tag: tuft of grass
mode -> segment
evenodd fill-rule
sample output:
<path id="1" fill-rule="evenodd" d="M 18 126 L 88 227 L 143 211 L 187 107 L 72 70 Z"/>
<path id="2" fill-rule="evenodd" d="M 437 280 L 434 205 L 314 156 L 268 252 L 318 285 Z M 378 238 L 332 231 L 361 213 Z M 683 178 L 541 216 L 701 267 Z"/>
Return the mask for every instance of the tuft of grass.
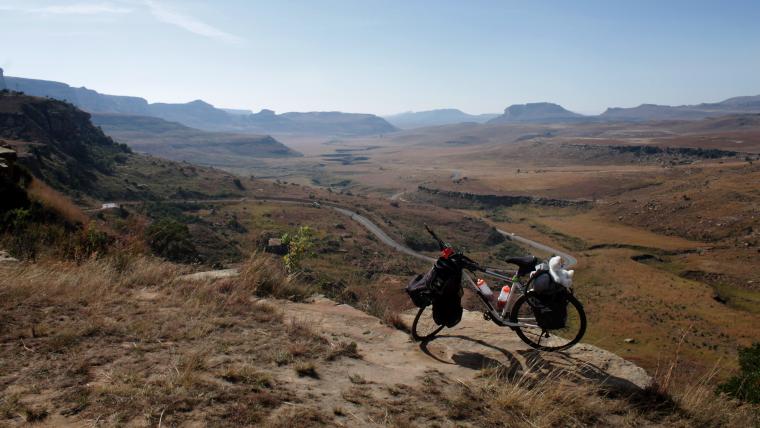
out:
<path id="1" fill-rule="evenodd" d="M 350 374 L 349 377 L 350 382 L 354 384 L 359 385 L 367 384 L 368 382 L 365 378 L 358 374 Z"/>
<path id="2" fill-rule="evenodd" d="M 327 355 L 326 360 L 331 361 L 335 360 L 341 357 L 345 357 L 355 359 L 363 359 L 362 355 L 359 353 L 358 348 L 356 342 L 341 342 L 337 344 L 332 344 L 331 349 Z"/>
<path id="3" fill-rule="evenodd" d="M 331 419 L 315 408 L 300 406 L 293 407 L 287 406 L 272 416 L 264 425 L 267 428 L 287 428 L 298 427 L 329 426 Z"/>
<path id="4" fill-rule="evenodd" d="M 289 364 L 293 362 L 294 358 L 293 354 L 287 350 L 275 349 L 270 353 L 269 358 L 272 362 L 274 362 L 277 366 L 281 366 Z"/>
<path id="5" fill-rule="evenodd" d="M 294 368 L 299 377 L 309 377 L 315 379 L 320 379 L 320 377 L 313 362 L 302 362 L 297 364 Z"/>
<path id="6" fill-rule="evenodd" d="M 238 287 L 261 297 L 271 297 L 298 301 L 302 301 L 313 294 L 313 289 L 309 286 L 297 281 L 295 276 L 287 274 L 283 266 L 271 257 L 257 253 L 253 253 L 241 268 L 236 282 Z"/>
<path id="7" fill-rule="evenodd" d="M 243 365 L 245 366 L 232 367 L 228 368 L 221 376 L 221 378 L 230 383 L 240 383 L 252 386 L 258 389 L 266 388 L 268 389 L 274 387 L 274 382 L 270 375 L 259 371 L 249 365 Z"/>

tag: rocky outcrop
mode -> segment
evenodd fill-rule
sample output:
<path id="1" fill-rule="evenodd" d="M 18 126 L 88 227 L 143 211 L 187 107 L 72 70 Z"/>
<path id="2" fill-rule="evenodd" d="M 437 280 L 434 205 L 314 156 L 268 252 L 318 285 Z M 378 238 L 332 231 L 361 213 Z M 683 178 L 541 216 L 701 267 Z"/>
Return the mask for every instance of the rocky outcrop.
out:
<path id="1" fill-rule="evenodd" d="M 458 379 L 471 380 L 479 376 L 485 368 L 501 367 L 509 374 L 518 376 L 523 373 L 532 373 L 539 376 L 548 371 L 559 370 L 567 373 L 566 379 L 584 380 L 602 383 L 613 389 L 625 391 L 635 391 L 652 385 L 652 378 L 640 367 L 612 353 L 591 345 L 580 344 L 563 353 L 540 353 L 532 350 L 507 328 L 497 326 L 485 320 L 480 312 L 465 311 L 459 324 L 423 346 L 410 341 L 409 334 L 385 326 L 377 318 L 346 305 L 339 304 L 327 299 L 318 297 L 311 303 L 283 303 L 284 314 L 318 326 L 323 333 L 343 336 L 356 343 L 363 352 L 364 358 L 360 361 L 362 374 L 368 380 L 381 383 L 393 383 L 414 384 L 417 378 L 430 370 L 434 370 Z M 410 311 L 401 315 L 404 321 L 411 326 L 416 311 Z"/>
<path id="2" fill-rule="evenodd" d="M 509 206 L 521 204 L 529 204 L 560 207 L 577 206 L 583 206 L 592 204 L 592 201 L 584 200 L 568 200 L 519 195 L 500 195 L 478 194 L 437 189 L 421 185 L 417 188 L 421 192 L 436 196 L 451 199 L 467 200 L 490 206 Z"/>
<path id="3" fill-rule="evenodd" d="M 17 158 L 17 154 L 15 150 L 11 149 L 11 148 L 0 145 L 0 174 L 8 171 L 12 168 L 14 163 Z"/>
<path id="4" fill-rule="evenodd" d="M 570 147 L 577 147 L 585 150 L 592 151 L 606 150 L 611 152 L 622 153 L 630 153 L 637 157 L 656 156 L 665 156 L 704 159 L 715 159 L 733 157 L 739 156 L 739 152 L 726 150 L 685 147 L 661 147 L 650 145 L 609 145 L 605 146 L 581 144 L 566 144 Z"/>

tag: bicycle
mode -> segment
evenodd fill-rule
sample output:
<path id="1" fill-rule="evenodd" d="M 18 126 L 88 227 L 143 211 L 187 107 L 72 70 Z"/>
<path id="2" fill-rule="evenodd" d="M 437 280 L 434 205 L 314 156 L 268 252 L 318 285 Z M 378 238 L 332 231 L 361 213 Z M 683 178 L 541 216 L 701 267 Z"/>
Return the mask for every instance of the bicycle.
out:
<path id="1" fill-rule="evenodd" d="M 462 281 L 466 283 L 468 288 L 477 295 L 484 306 L 484 318 L 493 322 L 498 326 L 511 328 L 519 338 L 534 349 L 545 351 L 558 351 L 567 349 L 578 343 L 585 334 L 587 322 L 583 306 L 574 295 L 572 288 L 567 291 L 567 320 L 563 329 L 548 329 L 540 327 L 534 315 L 534 292 L 529 287 L 531 280 L 524 284 L 519 281 L 538 266 L 538 259 L 533 256 L 507 258 L 506 262 L 516 265 L 518 269 L 511 277 L 482 266 L 440 239 L 429 227 L 425 226 L 427 231 L 437 241 L 441 251 L 440 257 L 452 262 L 462 273 Z M 478 289 L 470 274 L 475 275 L 476 271 L 504 282 L 511 286 L 510 295 L 503 310 L 499 311 Z M 415 341 L 430 341 L 445 327 L 434 322 L 432 314 L 432 304 L 419 309 L 414 319 L 412 327 L 412 336 Z"/>

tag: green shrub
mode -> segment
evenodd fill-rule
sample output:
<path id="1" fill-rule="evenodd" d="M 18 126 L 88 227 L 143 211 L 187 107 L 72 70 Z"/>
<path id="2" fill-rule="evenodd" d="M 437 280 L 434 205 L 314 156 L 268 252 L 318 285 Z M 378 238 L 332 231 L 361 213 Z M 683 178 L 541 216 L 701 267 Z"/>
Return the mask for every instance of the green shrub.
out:
<path id="1" fill-rule="evenodd" d="M 146 230 L 146 240 L 151 249 L 154 253 L 171 261 L 188 263 L 198 259 L 198 253 L 196 248 L 192 241 L 188 227 L 174 219 L 168 217 L 157 221 L 150 225 Z"/>
<path id="2" fill-rule="evenodd" d="M 435 251 L 439 249 L 437 244 L 429 235 L 425 234 L 425 235 L 417 233 L 404 234 L 404 242 L 406 246 L 413 250 L 418 251 Z"/>
<path id="3" fill-rule="evenodd" d="M 293 234 L 285 233 L 282 237 L 282 244 L 288 246 L 288 253 L 283 257 L 283 261 L 288 271 L 292 273 L 300 270 L 303 259 L 312 255 L 312 249 L 314 245 L 314 234 L 311 228 L 307 226 L 302 226 Z"/>
<path id="4" fill-rule="evenodd" d="M 760 403 L 760 343 L 754 343 L 752 346 L 740 349 L 738 358 L 739 362 L 740 370 L 738 374 L 719 386 L 718 391 L 729 395 L 744 401 L 755 403 Z"/>
<path id="5" fill-rule="evenodd" d="M 497 231 L 497 229 L 492 227 L 490 230 L 485 242 L 486 246 L 494 246 L 499 244 L 505 241 L 506 239 L 504 235 Z"/>

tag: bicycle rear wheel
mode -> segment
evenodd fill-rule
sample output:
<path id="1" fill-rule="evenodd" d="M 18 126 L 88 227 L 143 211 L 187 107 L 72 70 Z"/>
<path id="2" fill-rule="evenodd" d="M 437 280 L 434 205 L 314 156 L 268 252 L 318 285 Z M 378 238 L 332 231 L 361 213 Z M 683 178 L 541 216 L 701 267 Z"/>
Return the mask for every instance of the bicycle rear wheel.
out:
<path id="1" fill-rule="evenodd" d="M 568 295 L 567 320 L 565 328 L 548 330 L 539 327 L 535 317 L 527 295 L 522 295 L 515 303 L 510 314 L 510 322 L 521 324 L 517 327 L 512 327 L 518 336 L 527 344 L 533 348 L 544 351 L 558 351 L 570 348 L 579 342 L 585 333 L 587 322 L 585 313 L 581 304 L 573 295 Z"/>
<path id="2" fill-rule="evenodd" d="M 412 336 L 415 341 L 426 341 L 431 339 L 444 328 L 444 326 L 440 326 L 435 323 L 433 316 L 432 305 L 430 305 L 419 309 L 414 319 L 412 327 Z"/>

